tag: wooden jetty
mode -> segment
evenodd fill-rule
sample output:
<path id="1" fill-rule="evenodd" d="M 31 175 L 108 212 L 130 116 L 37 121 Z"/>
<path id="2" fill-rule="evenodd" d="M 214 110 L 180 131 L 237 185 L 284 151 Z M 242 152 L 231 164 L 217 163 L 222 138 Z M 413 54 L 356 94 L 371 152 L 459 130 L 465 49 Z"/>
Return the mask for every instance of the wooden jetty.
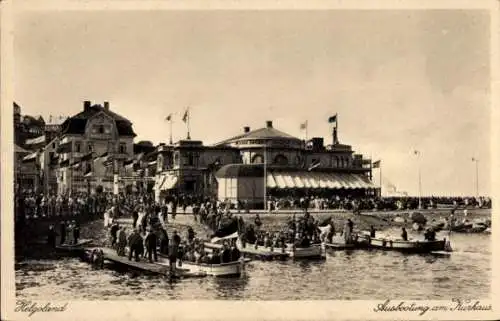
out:
<path id="1" fill-rule="evenodd" d="M 100 248 L 102 251 L 104 256 L 103 259 L 107 261 L 127 267 L 131 269 L 164 276 L 171 277 L 178 277 L 182 278 L 189 277 L 205 277 L 207 273 L 193 273 L 186 269 L 183 269 L 176 267 L 176 275 L 172 276 L 170 274 L 170 270 L 169 266 L 156 263 L 150 263 L 144 260 L 138 262 L 133 259 L 128 261 L 128 256 L 118 256 L 115 250 L 108 248 Z"/>

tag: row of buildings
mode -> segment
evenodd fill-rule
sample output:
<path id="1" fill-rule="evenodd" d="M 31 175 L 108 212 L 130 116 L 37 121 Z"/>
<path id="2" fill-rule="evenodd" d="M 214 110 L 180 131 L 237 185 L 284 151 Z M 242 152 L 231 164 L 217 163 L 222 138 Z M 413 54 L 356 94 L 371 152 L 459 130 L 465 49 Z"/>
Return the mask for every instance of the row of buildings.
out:
<path id="1" fill-rule="evenodd" d="M 143 190 L 154 191 L 157 199 L 170 194 L 204 195 L 234 201 L 244 201 L 259 207 L 267 196 L 354 194 L 375 194 L 379 190 L 372 183 L 371 161 L 354 152 L 350 146 L 339 143 L 335 127 L 333 131 L 332 144 L 326 146 L 323 138 L 315 138 L 305 141 L 276 129 L 272 121 L 267 121 L 262 128 L 254 129 L 245 126 L 239 134 L 212 145 L 205 145 L 202 141 L 189 139 L 179 141 L 175 143 L 154 145 L 144 141 L 135 143 L 136 134 L 131 121 L 112 111 L 108 102 L 97 104 L 85 100 L 81 112 L 65 119 L 57 124 L 45 124 L 41 118 L 31 117 L 35 121 L 23 127 L 19 125 L 25 117 L 20 116 L 20 107 L 15 104 L 14 118 L 16 135 L 16 187 L 20 190 L 30 189 L 37 193 L 64 193 L 93 192 L 97 190 L 130 192 Z"/>

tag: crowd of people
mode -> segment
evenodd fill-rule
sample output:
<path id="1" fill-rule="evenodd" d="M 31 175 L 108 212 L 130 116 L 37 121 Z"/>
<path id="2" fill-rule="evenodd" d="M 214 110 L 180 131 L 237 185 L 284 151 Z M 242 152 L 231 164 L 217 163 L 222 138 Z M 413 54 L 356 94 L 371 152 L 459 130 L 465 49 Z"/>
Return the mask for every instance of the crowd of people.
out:
<path id="1" fill-rule="evenodd" d="M 368 210 L 410 210 L 419 208 L 419 199 L 415 197 L 375 197 L 365 196 L 361 197 L 347 196 L 343 197 L 339 196 L 323 197 L 313 196 L 305 197 L 307 196 L 297 197 L 290 196 L 288 197 L 269 197 L 267 207 L 268 211 L 276 211 L 286 209 L 328 210 L 328 209 L 353 211 Z M 453 207 L 491 208 L 491 199 L 487 197 L 424 197 L 420 199 L 420 205 L 422 209 L 435 208 L 440 206 Z M 238 209 L 244 209 L 245 205 L 240 202 L 237 206 Z"/>

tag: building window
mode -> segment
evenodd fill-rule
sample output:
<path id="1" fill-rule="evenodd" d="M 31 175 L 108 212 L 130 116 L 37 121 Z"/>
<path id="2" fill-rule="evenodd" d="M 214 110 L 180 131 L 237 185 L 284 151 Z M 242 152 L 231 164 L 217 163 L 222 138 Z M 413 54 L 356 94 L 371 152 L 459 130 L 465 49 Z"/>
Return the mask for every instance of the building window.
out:
<path id="1" fill-rule="evenodd" d="M 127 148 L 126 143 L 120 143 L 120 153 L 124 154 L 127 153 Z"/>
<path id="2" fill-rule="evenodd" d="M 253 156 L 251 163 L 256 164 L 260 164 L 264 163 L 264 160 L 262 155 L 261 154 L 257 154 Z"/>
<path id="3" fill-rule="evenodd" d="M 80 142 L 76 142 L 75 145 L 75 152 L 80 153 L 81 151 L 81 144 Z"/>
<path id="4" fill-rule="evenodd" d="M 98 133 L 101 134 L 105 133 L 104 132 L 104 126 L 103 125 L 99 125 L 98 129 Z"/>
<path id="5" fill-rule="evenodd" d="M 93 145 L 90 141 L 88 144 L 88 151 L 91 152 L 93 151 Z"/>
<path id="6" fill-rule="evenodd" d="M 280 165 L 288 165 L 288 160 L 286 156 L 280 154 L 276 156 L 274 160 L 274 163 Z"/>

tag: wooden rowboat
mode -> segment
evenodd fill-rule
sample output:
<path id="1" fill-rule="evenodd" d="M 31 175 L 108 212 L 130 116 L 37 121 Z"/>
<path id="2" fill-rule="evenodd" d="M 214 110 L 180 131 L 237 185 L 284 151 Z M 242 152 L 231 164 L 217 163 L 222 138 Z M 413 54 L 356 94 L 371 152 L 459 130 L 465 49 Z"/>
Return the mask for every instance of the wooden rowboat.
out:
<path id="1" fill-rule="evenodd" d="M 285 250 L 290 256 L 291 257 L 295 259 L 320 259 L 325 258 L 324 252 L 321 244 L 311 244 L 310 246 L 306 247 L 296 247 L 292 244 L 287 244 L 287 246 Z"/>
<path id="2" fill-rule="evenodd" d="M 427 253 L 439 251 L 447 251 L 446 241 L 445 239 L 441 240 L 430 241 L 420 240 L 413 240 L 405 241 L 397 239 L 375 238 L 371 238 L 368 236 L 363 236 L 358 239 L 358 243 L 364 244 L 369 248 L 373 248 L 378 249 L 399 251 L 409 253 Z"/>
<path id="3" fill-rule="evenodd" d="M 262 246 L 257 246 L 257 248 L 252 244 L 247 243 L 244 248 L 241 243 L 242 242 L 237 241 L 237 246 L 241 253 L 246 256 L 261 260 L 272 260 L 277 259 L 281 260 L 288 259 L 289 255 L 286 251 L 282 251 L 281 249 L 274 248 L 272 249 L 268 247 Z M 215 243 L 208 243 L 204 243 L 204 245 L 206 250 L 221 249 L 223 245 Z"/>
<path id="4" fill-rule="evenodd" d="M 232 262 L 215 264 L 207 263 L 200 263 L 182 260 L 182 261 L 177 260 L 177 268 L 181 268 L 189 272 L 194 274 L 201 273 L 211 276 L 219 277 L 240 276 L 243 272 L 245 268 L 245 264 L 251 260 L 242 257 L 238 260 Z M 169 261 L 167 256 L 163 254 L 158 254 L 159 260 L 158 264 L 166 266 L 169 266 Z"/>

